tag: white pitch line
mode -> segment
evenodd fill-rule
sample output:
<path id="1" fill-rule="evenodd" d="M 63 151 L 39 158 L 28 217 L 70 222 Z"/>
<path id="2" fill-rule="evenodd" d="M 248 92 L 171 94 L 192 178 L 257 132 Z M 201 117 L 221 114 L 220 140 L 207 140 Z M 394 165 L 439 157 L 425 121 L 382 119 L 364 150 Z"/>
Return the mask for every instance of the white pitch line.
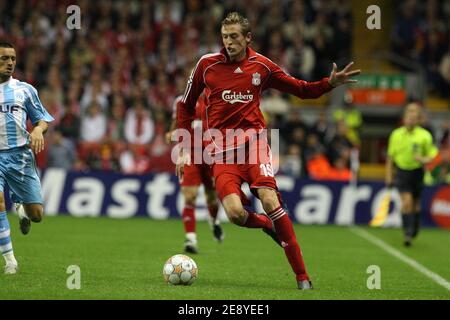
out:
<path id="1" fill-rule="evenodd" d="M 363 238 L 379 247 L 385 251 L 418 271 L 431 279 L 438 284 L 450 291 L 450 283 L 445 279 L 427 268 L 419 263 L 415 259 L 410 258 L 391 246 L 386 243 L 382 240 L 378 238 L 364 230 L 358 227 L 351 227 L 350 230 L 357 235 Z"/>

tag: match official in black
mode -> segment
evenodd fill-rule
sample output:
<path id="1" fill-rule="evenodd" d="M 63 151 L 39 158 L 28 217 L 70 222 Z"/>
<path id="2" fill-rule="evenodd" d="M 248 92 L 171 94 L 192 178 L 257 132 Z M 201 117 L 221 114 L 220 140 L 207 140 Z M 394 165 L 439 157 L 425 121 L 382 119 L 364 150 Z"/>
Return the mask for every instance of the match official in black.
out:
<path id="1" fill-rule="evenodd" d="M 420 198 L 424 183 L 424 166 L 428 163 L 433 160 L 438 153 L 438 149 L 433 145 L 433 140 L 430 132 L 419 126 L 422 110 L 419 104 L 415 103 L 411 103 L 406 106 L 403 117 L 403 126 L 396 129 L 392 132 L 389 138 L 385 183 L 389 187 L 395 186 L 399 191 L 401 199 L 401 205 L 402 221 L 404 233 L 404 245 L 410 247 L 412 240 L 418 235 L 420 224 Z M 394 177 L 394 169 L 395 171 L 395 180 Z"/>

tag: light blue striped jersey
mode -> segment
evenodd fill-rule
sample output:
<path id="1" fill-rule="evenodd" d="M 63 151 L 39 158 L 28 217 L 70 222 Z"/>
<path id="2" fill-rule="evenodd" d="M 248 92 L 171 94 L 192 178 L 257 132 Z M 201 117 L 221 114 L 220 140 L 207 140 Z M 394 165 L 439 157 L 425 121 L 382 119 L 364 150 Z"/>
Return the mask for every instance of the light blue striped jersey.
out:
<path id="1" fill-rule="evenodd" d="M 31 85 L 25 82 L 20 81 L 11 77 L 7 82 L 0 83 L 0 151 L 23 146 L 29 143 L 29 134 L 27 131 L 26 121 L 29 118 L 34 126 L 38 121 L 43 120 L 47 122 L 55 120 L 47 111 L 42 104 L 38 96 L 37 90 Z"/>

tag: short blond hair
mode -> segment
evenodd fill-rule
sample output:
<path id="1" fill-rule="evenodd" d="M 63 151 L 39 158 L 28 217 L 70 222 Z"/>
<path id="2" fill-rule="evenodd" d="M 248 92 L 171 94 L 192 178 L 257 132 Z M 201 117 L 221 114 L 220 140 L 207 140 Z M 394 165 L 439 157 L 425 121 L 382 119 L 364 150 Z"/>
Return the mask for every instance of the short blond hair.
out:
<path id="1" fill-rule="evenodd" d="M 227 25 L 238 24 L 241 26 L 242 34 L 246 37 L 247 33 L 251 32 L 251 28 L 248 19 L 241 15 L 240 13 L 236 12 L 230 12 L 222 22 L 221 24 L 222 26 Z"/>

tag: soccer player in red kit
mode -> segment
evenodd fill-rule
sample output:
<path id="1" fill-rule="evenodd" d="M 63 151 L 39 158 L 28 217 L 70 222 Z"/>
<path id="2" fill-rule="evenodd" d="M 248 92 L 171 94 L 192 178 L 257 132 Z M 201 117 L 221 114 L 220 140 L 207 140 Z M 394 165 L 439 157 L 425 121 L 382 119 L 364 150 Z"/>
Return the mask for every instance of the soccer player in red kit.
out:
<path id="1" fill-rule="evenodd" d="M 185 233 L 184 252 L 198 254 L 198 243 L 196 231 L 196 224 L 195 211 L 196 203 L 199 187 L 203 184 L 209 216 L 209 222 L 212 229 L 214 238 L 217 242 L 221 243 L 224 238 L 224 234 L 218 218 L 218 201 L 214 186 L 211 168 L 208 164 L 204 163 L 200 164 L 194 164 L 191 160 L 191 164 L 185 165 L 183 178 L 180 177 L 179 181 L 184 199 L 184 205 L 182 213 L 182 217 Z M 196 111 L 196 118 L 192 121 L 191 128 L 197 127 L 202 128 L 201 114 L 205 107 L 205 96 L 201 95 L 197 100 Z M 178 106 L 183 96 L 179 96 L 174 100 L 173 107 L 173 115 L 170 130 L 166 136 L 167 143 L 170 143 L 173 130 L 175 130 L 177 125 L 176 116 Z M 196 152 L 204 152 L 201 145 L 196 149 L 192 149 L 192 155 Z"/>
<path id="2" fill-rule="evenodd" d="M 204 91 L 207 99 L 207 105 L 202 116 L 204 130 L 216 136 L 218 131 L 226 135 L 232 129 L 247 132 L 259 132 L 267 127 L 259 107 L 262 90 L 272 88 L 304 98 L 316 98 L 338 86 L 345 83 L 356 82 L 350 78 L 360 73 L 360 70 L 349 71 L 352 62 L 339 72 L 335 63 L 330 76 L 316 82 L 307 82 L 291 77 L 272 61 L 256 52 L 249 47 L 252 37 L 248 20 L 238 13 L 232 12 L 222 21 L 221 32 L 224 48 L 218 53 L 204 55 L 193 69 L 177 113 L 178 129 L 189 130 L 190 125 L 195 116 L 195 107 L 198 96 Z M 300 248 L 291 222 L 288 215 L 283 207 L 271 165 L 270 150 L 267 157 L 258 157 L 256 163 L 233 163 L 218 161 L 211 163 L 217 192 L 230 221 L 240 226 L 251 228 L 261 228 L 269 234 L 273 230 L 277 233 L 273 238 L 281 245 L 295 274 L 298 288 L 302 290 L 312 289 L 312 284 L 307 273 Z M 260 199 L 266 214 L 258 214 L 245 210 L 244 205 L 246 201 L 241 189 L 242 182 L 248 182 L 251 191 Z M 231 147 L 236 149 L 249 147 L 245 160 L 250 159 L 252 145 L 263 139 L 254 134 Z M 177 174 L 182 177 L 184 164 L 190 160 L 184 149 L 177 164 Z M 230 150 L 230 145 L 226 142 L 224 152 Z M 219 145 L 214 140 L 214 145 Z"/>

